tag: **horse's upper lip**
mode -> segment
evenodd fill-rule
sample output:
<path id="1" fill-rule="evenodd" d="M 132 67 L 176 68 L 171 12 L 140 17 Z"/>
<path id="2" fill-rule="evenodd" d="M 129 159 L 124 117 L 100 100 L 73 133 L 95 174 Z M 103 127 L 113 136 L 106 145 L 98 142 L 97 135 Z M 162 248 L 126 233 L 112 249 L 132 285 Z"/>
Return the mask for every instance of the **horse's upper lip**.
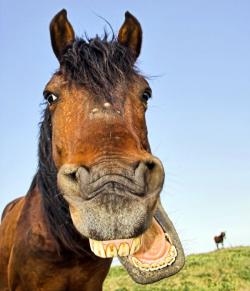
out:
<path id="1" fill-rule="evenodd" d="M 138 196 L 142 196 L 145 192 L 145 186 L 141 185 L 138 184 L 133 181 L 133 179 L 119 175 L 114 174 L 112 175 L 106 175 L 101 177 L 93 182 L 88 184 L 84 186 L 84 190 L 88 193 L 88 198 L 90 199 L 103 192 L 104 191 L 114 192 L 117 193 L 117 192 L 130 193 Z"/>

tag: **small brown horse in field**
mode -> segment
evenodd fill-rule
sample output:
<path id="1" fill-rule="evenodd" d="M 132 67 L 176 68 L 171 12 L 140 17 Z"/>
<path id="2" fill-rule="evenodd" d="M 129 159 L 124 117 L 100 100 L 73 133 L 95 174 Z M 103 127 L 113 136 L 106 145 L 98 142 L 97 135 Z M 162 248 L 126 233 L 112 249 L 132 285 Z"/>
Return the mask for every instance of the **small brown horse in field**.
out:
<path id="1" fill-rule="evenodd" d="M 219 248 L 219 244 L 222 244 L 223 249 L 224 247 L 224 240 L 226 237 L 226 236 L 225 232 L 220 232 L 222 233 L 218 236 L 216 236 L 215 235 L 214 240 L 216 244 L 218 250 Z"/>
<path id="2" fill-rule="evenodd" d="M 0 227 L 0 291 L 8 291 L 59 291 L 102 290 L 102 284 L 108 272 L 113 257 L 117 256 L 132 278 L 137 282 L 143 284 L 151 283 L 174 274 L 180 270 L 184 263 L 184 254 L 177 234 L 170 220 L 161 205 L 159 196 L 164 183 L 164 169 L 159 159 L 152 155 L 148 141 L 145 114 L 148 100 L 151 96 L 151 90 L 148 83 L 135 66 L 136 60 L 140 53 L 142 40 L 142 29 L 136 18 L 127 11 L 117 38 L 108 39 L 107 35 L 90 39 L 76 38 L 74 31 L 67 18 L 66 10 L 62 10 L 51 20 L 50 29 L 52 47 L 60 65 L 58 70 L 52 77 L 45 87 L 44 96 L 47 103 L 40 129 L 38 170 L 26 195 L 9 203 L 4 210 Z"/>

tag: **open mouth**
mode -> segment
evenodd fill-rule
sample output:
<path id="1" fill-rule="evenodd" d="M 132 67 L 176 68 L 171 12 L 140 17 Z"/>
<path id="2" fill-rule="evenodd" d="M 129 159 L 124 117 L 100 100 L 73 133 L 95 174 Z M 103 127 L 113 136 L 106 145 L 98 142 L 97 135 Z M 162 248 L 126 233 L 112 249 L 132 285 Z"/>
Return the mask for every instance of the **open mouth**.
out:
<path id="1" fill-rule="evenodd" d="M 121 257 L 127 257 L 133 265 L 141 270 L 146 271 L 151 271 L 158 270 L 170 265 L 174 262 L 177 255 L 177 251 L 175 247 L 172 243 L 170 238 L 168 234 L 163 232 L 163 230 L 155 218 L 153 218 L 152 224 L 148 230 L 144 233 L 136 238 L 104 241 L 98 241 L 90 239 L 89 238 L 91 250 L 98 256 L 104 258 L 109 258 L 118 256 Z"/>
<path id="2" fill-rule="evenodd" d="M 91 249 L 98 257 L 107 258 L 118 257 L 121 262 L 127 270 L 130 275 L 137 283 L 146 284 L 154 282 L 177 273 L 184 266 L 184 254 L 177 234 L 170 220 L 160 204 L 150 226 L 141 236 L 129 239 L 110 240 L 106 241 L 100 241 L 89 239 Z"/>

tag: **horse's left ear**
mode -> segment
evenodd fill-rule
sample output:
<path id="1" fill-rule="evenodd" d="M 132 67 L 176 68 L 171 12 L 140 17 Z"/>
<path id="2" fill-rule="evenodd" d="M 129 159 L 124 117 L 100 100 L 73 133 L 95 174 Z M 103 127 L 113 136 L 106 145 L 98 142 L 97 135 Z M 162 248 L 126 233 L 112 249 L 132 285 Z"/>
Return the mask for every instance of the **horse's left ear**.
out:
<path id="1" fill-rule="evenodd" d="M 59 13 L 55 15 L 50 24 L 50 30 L 51 42 L 53 50 L 56 56 L 60 63 L 60 61 L 62 56 L 67 46 L 71 44 L 75 39 L 75 34 L 72 26 L 68 20 L 67 17 L 67 11 L 64 9 L 59 12 Z"/>
<path id="2" fill-rule="evenodd" d="M 141 48 L 142 40 L 142 31 L 141 26 L 137 19 L 130 13 L 127 11 L 125 14 L 125 20 L 120 30 L 118 35 L 118 39 L 119 43 L 125 46 L 130 48 L 135 54 L 136 58 L 139 56 Z"/>

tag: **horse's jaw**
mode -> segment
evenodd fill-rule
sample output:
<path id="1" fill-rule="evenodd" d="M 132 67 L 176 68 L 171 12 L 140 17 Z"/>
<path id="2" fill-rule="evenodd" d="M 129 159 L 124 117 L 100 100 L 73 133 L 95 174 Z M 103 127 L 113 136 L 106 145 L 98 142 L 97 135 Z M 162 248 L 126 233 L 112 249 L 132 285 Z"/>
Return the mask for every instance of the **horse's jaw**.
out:
<path id="1" fill-rule="evenodd" d="M 175 274 L 184 266 L 184 253 L 180 241 L 171 221 L 169 219 L 161 205 L 159 204 L 151 225 L 144 233 L 136 238 L 104 241 L 90 240 L 90 246 L 92 251 L 98 256 L 105 258 L 118 256 L 119 259 L 134 281 L 141 284 L 147 284 L 155 282 Z"/>

